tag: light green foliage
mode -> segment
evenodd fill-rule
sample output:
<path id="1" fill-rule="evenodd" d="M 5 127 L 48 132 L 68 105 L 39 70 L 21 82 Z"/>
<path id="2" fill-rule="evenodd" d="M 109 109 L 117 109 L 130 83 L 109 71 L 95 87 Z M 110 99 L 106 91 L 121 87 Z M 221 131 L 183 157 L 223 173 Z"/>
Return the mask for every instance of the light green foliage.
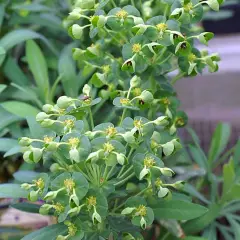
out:
<path id="1" fill-rule="evenodd" d="M 38 45 L 31 40 L 27 42 L 26 49 L 27 62 L 34 77 L 39 92 L 33 91 L 34 99 L 39 108 L 44 101 L 43 112 L 37 113 L 36 120 L 41 127 L 37 126 L 32 118 L 28 118 L 31 134 L 20 139 L 24 160 L 30 164 L 42 163 L 51 171 L 37 175 L 33 180 L 28 178 L 21 186 L 28 194 L 28 199 L 34 202 L 40 198 L 46 202 L 38 209 L 41 214 L 53 214 L 57 217 L 59 224 L 29 235 L 25 239 L 107 239 L 143 239 L 141 232 L 151 225 L 154 220 L 183 220 L 188 221 L 209 213 L 207 208 L 191 203 L 191 198 L 181 192 L 184 187 L 184 181 L 174 181 L 174 171 L 168 167 L 168 160 L 182 148 L 177 135 L 177 129 L 185 126 L 188 120 L 186 114 L 178 109 L 180 104 L 172 85 L 184 76 L 194 76 L 203 71 L 206 66 L 211 73 L 217 71 L 220 58 L 217 54 L 209 54 L 205 51 L 200 52 L 194 45 L 194 38 L 206 45 L 214 34 L 193 32 L 191 26 L 201 20 L 203 13 L 202 4 L 206 3 L 216 11 L 221 3 L 217 1 L 179 0 L 149 1 L 77 0 L 64 23 L 70 36 L 76 40 L 76 44 L 68 45 L 62 50 L 58 66 L 59 76 L 51 87 L 47 63 Z M 30 10 L 39 9 L 39 4 L 30 3 L 20 7 L 27 16 Z M 60 81 L 67 96 L 60 96 L 54 105 L 53 101 Z M 69 57 L 69 48 L 73 48 L 73 57 L 81 73 L 77 73 L 76 67 Z M 30 35 L 13 42 L 9 48 L 22 41 L 34 38 Z M 6 47 L 1 49 L 1 60 L 4 61 Z M 172 79 L 168 75 L 178 69 L 177 75 Z M 217 154 L 213 154 L 212 163 L 221 152 L 220 148 Z M 16 77 L 8 71 L 8 75 L 17 82 Z M 16 84 L 19 90 L 29 92 L 24 88 Z M 82 93 L 78 95 L 79 87 L 83 88 Z M 223 140 L 221 148 L 226 144 Z M 213 150 L 218 147 L 213 144 Z"/>

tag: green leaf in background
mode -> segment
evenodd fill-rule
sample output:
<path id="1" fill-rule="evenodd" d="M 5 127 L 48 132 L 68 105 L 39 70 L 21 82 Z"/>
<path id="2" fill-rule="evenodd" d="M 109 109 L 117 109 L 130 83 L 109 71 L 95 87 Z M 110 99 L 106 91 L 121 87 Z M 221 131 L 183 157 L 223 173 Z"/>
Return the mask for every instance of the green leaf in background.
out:
<path id="1" fill-rule="evenodd" d="M 195 219 L 191 220 L 187 222 L 183 225 L 184 232 L 187 234 L 192 234 L 197 233 L 201 231 L 208 226 L 213 222 L 214 222 L 216 218 L 220 215 L 221 207 L 221 206 L 217 204 L 213 204 L 209 207 L 209 211 L 208 211 L 203 215 Z"/>
<path id="2" fill-rule="evenodd" d="M 6 56 L 6 52 L 4 48 L 0 46 L 0 67 L 2 65 L 3 61 L 4 61 Z"/>
<path id="3" fill-rule="evenodd" d="M 48 46 L 51 51 L 57 55 L 57 51 L 46 38 L 42 35 L 31 30 L 25 29 L 17 29 L 19 30 L 14 30 L 5 35 L 4 37 L 0 39 L 0 46 L 4 48 L 7 51 L 16 45 L 30 39 L 40 39 Z"/>
<path id="4" fill-rule="evenodd" d="M 227 194 L 228 192 L 233 186 L 235 179 L 235 175 L 234 164 L 233 160 L 230 160 L 229 163 L 225 164 L 223 168 L 223 192 L 222 194 L 223 196 Z"/>
<path id="5" fill-rule="evenodd" d="M 22 202 L 24 203 L 20 203 L 12 204 L 11 207 L 17 209 L 21 211 L 32 213 L 37 213 L 37 214 L 39 213 L 40 205 L 37 205 L 37 204 Z"/>
<path id="6" fill-rule="evenodd" d="M 0 187 L 0 198 L 27 198 L 28 194 L 28 191 L 25 190 L 21 188 L 22 187 L 18 184 L 1 184 Z"/>
<path id="7" fill-rule="evenodd" d="M 40 97 L 41 95 L 42 100 L 45 100 L 45 102 L 48 102 L 49 88 L 49 83 L 48 70 L 46 62 L 42 52 L 40 48 L 33 40 L 28 40 L 26 46 L 26 55 L 28 64 L 32 73 L 34 77 L 34 79 L 39 89 Z"/>
<path id="8" fill-rule="evenodd" d="M 214 133 L 213 136 L 211 143 L 210 148 L 208 155 L 209 164 L 212 165 L 212 164 L 222 153 L 226 147 L 229 140 L 229 138 L 231 134 L 231 128 L 229 124 L 223 123 L 222 124 L 218 124 Z"/>
<path id="9" fill-rule="evenodd" d="M 18 145 L 18 141 L 14 139 L 8 138 L 0 138 L 0 152 L 6 152 L 13 147 Z"/>
<path id="10" fill-rule="evenodd" d="M 233 157 L 234 164 L 236 167 L 239 166 L 240 160 L 240 140 L 238 140 L 237 144 L 236 144 L 234 152 Z"/>
<path id="11" fill-rule="evenodd" d="M 150 205 L 154 212 L 155 217 L 158 219 L 169 219 L 184 220 L 188 220 L 196 218 L 203 215 L 204 214 L 208 211 L 208 209 L 200 205 L 189 202 L 177 200 L 178 201 L 172 200 L 170 201 L 158 200 L 156 201 Z"/>
<path id="12" fill-rule="evenodd" d="M 58 68 L 59 76 L 60 74 L 62 76 L 61 80 L 65 93 L 70 97 L 76 97 L 78 96 L 79 86 L 78 82 L 77 82 L 76 67 L 75 63 L 72 58 L 72 49 L 74 45 L 75 44 L 69 44 L 71 45 L 67 45 L 62 51 L 59 59 Z"/>
<path id="13" fill-rule="evenodd" d="M 8 57 L 5 62 L 3 66 L 3 72 L 6 77 L 14 83 L 17 84 L 21 85 L 21 86 L 30 84 L 30 81 L 26 76 L 18 65 L 12 57 Z"/>
<path id="14" fill-rule="evenodd" d="M 19 117 L 11 113 L 10 113 L 7 111 L 1 106 L 0 107 L 0 130 L 4 129 L 6 127 L 11 124 L 15 122 L 17 122 L 23 118 L 21 118 Z"/>
<path id="15" fill-rule="evenodd" d="M 1 33 L 1 28 L 3 21 L 5 12 L 5 8 L 4 4 L 0 4 L 0 31 Z"/>
<path id="16" fill-rule="evenodd" d="M 28 116 L 35 116 L 39 113 L 39 109 L 36 108 L 26 103 L 15 101 L 5 101 L 7 102 L 2 102 L 1 105 L 4 109 L 11 113 L 23 118 L 27 117 Z"/>
<path id="17" fill-rule="evenodd" d="M 30 4 L 14 4 L 12 7 L 13 10 L 25 10 L 33 12 L 41 12 L 48 11 L 50 12 L 55 11 L 53 9 L 41 4 L 37 3 L 32 3 Z"/>
<path id="18" fill-rule="evenodd" d="M 4 91 L 6 89 L 7 85 L 3 84 L 0 84 L 0 93 Z"/>
<path id="19" fill-rule="evenodd" d="M 182 238 L 180 239 L 187 240 L 208 240 L 206 238 L 198 237 L 190 236 L 186 236 L 188 237 Z"/>
<path id="20" fill-rule="evenodd" d="M 59 235 L 63 235 L 67 232 L 67 228 L 62 222 L 61 224 L 57 224 L 46 227 L 43 228 L 39 230 L 29 234 L 20 240 L 56 240 L 57 236 Z"/>
<path id="21" fill-rule="evenodd" d="M 50 130 L 42 128 L 38 122 L 36 122 L 36 118 L 32 116 L 30 116 L 26 118 L 27 120 L 28 125 L 30 130 L 30 134 L 31 136 L 29 137 L 36 138 L 42 138 L 45 134 L 46 136 L 48 132 L 49 133 Z"/>
<path id="22" fill-rule="evenodd" d="M 13 176 L 15 179 L 16 180 L 23 183 L 25 182 L 30 183 L 32 182 L 32 180 L 36 179 L 39 174 L 39 173 L 32 171 L 27 171 L 22 170 L 15 172 L 13 175 Z"/>

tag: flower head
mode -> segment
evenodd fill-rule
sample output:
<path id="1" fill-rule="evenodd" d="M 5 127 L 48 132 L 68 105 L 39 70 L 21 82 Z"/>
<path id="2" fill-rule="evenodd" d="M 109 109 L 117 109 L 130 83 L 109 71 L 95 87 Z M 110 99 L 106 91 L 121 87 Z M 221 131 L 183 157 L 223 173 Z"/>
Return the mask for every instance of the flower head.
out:
<path id="1" fill-rule="evenodd" d="M 146 206 L 142 205 L 141 205 L 136 209 L 136 213 L 138 216 L 145 217 L 147 214 L 147 210 Z"/>
<path id="2" fill-rule="evenodd" d="M 126 98 L 122 98 L 121 97 L 120 102 L 122 105 L 126 105 L 130 103 L 130 100 Z"/>
<path id="3" fill-rule="evenodd" d="M 38 189 L 43 189 L 45 185 L 44 182 L 45 181 L 41 178 L 37 179 L 39 180 L 33 180 L 33 181 Z"/>
<path id="4" fill-rule="evenodd" d="M 160 23 L 156 25 L 157 30 L 160 31 L 165 32 L 163 31 L 167 30 L 167 24 L 163 23 Z"/>
<path id="5" fill-rule="evenodd" d="M 146 168 L 150 168 L 154 166 L 155 164 L 155 162 L 153 158 L 151 157 L 146 157 L 144 160 L 144 165 Z"/>
<path id="6" fill-rule="evenodd" d="M 143 127 L 143 125 L 142 120 L 134 120 L 134 126 L 139 129 Z"/>
<path id="7" fill-rule="evenodd" d="M 109 153 L 113 151 L 114 150 L 114 146 L 110 143 L 108 142 L 103 145 L 104 149 L 104 151 Z"/>
<path id="8" fill-rule="evenodd" d="M 133 44 L 132 48 L 132 52 L 135 53 L 139 53 L 140 52 L 142 48 L 141 44 L 137 43 L 135 44 Z"/>
<path id="9" fill-rule="evenodd" d="M 117 129 L 113 127 L 109 126 L 106 130 L 107 131 L 105 131 L 108 136 L 113 136 L 117 134 Z"/>
<path id="10" fill-rule="evenodd" d="M 74 183 L 73 179 L 65 179 L 64 181 L 64 185 L 66 188 L 68 192 L 72 192 L 75 186 L 75 181 Z"/>
<path id="11" fill-rule="evenodd" d="M 127 11 L 126 11 L 122 9 L 123 10 L 118 11 L 116 14 L 117 17 L 120 18 L 124 18 L 125 19 L 128 15 Z"/>
<path id="12" fill-rule="evenodd" d="M 68 142 L 73 148 L 77 147 L 80 142 L 81 141 L 77 138 L 70 138 L 68 141 Z"/>

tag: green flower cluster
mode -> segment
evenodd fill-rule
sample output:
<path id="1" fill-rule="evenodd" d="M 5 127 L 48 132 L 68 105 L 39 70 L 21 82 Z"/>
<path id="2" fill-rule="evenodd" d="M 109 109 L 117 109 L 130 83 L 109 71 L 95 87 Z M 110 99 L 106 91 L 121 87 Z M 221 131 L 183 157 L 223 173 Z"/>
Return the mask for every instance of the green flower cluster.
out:
<path id="1" fill-rule="evenodd" d="M 87 239 L 97 232 L 106 240 L 111 234 L 118 236 L 118 234 L 140 236 L 139 233 L 125 232 L 118 232 L 111 224 L 112 217 L 119 218 L 123 223 L 131 221 L 134 226 L 139 227 L 143 229 L 152 224 L 154 217 L 153 211 L 148 205 L 148 198 L 171 198 L 171 190 L 180 190 L 183 186 L 183 182 L 172 183 L 167 179 L 175 174 L 172 170 L 164 166 L 163 159 L 174 154 L 181 146 L 177 138 L 173 138 L 169 141 L 163 143 L 159 137 L 163 134 L 169 134 L 170 128 L 167 116 L 160 116 L 156 119 L 151 121 L 143 117 L 137 116 L 133 119 L 127 116 L 116 126 L 112 123 L 104 123 L 90 127 L 87 121 L 77 120 L 74 114 L 81 113 L 91 122 L 91 109 L 94 103 L 99 101 L 85 94 L 87 88 L 91 94 L 89 86 L 85 86 L 83 95 L 78 99 L 69 98 L 64 96 L 59 98 L 56 105 L 45 105 L 42 112 L 37 115 L 36 119 L 47 131 L 43 139 L 21 138 L 19 142 L 22 146 L 24 160 L 29 163 L 38 163 L 42 158 L 45 163 L 51 163 L 51 174 L 41 174 L 31 183 L 23 183 L 21 187 L 29 191 L 29 200 L 35 201 L 39 198 L 47 202 L 40 207 L 40 214 L 54 213 L 57 217 L 59 222 L 64 222 L 68 227 L 67 235 L 60 235 L 57 239 L 68 239 L 74 237 Z M 153 101 L 152 95 L 143 91 L 140 96 L 145 99 L 145 95 Z"/>

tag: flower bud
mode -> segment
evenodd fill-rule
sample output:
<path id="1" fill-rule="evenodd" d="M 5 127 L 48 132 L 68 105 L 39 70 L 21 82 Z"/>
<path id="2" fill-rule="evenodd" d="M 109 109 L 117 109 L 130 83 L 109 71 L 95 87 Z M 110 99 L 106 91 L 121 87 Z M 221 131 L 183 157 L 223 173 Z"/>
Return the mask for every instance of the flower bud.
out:
<path id="1" fill-rule="evenodd" d="M 175 183 L 171 185 L 175 188 L 175 189 L 180 190 L 180 191 L 184 189 L 185 183 L 184 181 L 178 181 Z"/>
<path id="2" fill-rule="evenodd" d="M 98 211 L 94 211 L 93 215 L 92 216 L 92 220 L 94 224 L 95 220 L 100 223 L 102 222 L 101 216 L 96 212 Z"/>
<path id="3" fill-rule="evenodd" d="M 158 192 L 158 196 L 159 198 L 163 198 L 166 197 L 169 192 L 169 189 L 167 188 L 160 187 Z"/>
<path id="4" fill-rule="evenodd" d="M 117 153 L 116 157 L 117 155 L 117 160 L 120 165 L 124 165 L 126 160 L 126 158 L 124 154 L 120 153 L 121 154 Z"/>
<path id="5" fill-rule="evenodd" d="M 122 209 L 121 215 L 127 215 L 132 213 L 136 208 L 134 207 L 129 207 L 125 208 L 123 211 Z"/>
<path id="6" fill-rule="evenodd" d="M 50 166 L 50 171 L 53 172 L 58 172 L 60 169 L 61 168 L 59 164 L 57 163 L 55 163 Z"/>
<path id="7" fill-rule="evenodd" d="M 32 140 L 31 139 L 26 137 L 22 137 L 21 139 L 20 137 L 19 144 L 22 146 L 29 146 L 32 142 Z"/>
<path id="8" fill-rule="evenodd" d="M 88 84 L 85 84 L 82 91 L 84 95 L 89 96 L 90 96 L 91 88 Z"/>
<path id="9" fill-rule="evenodd" d="M 58 195 L 58 191 L 50 191 L 52 192 L 48 192 L 46 196 L 45 195 L 44 200 L 49 201 L 53 201 L 57 196 Z"/>
<path id="10" fill-rule="evenodd" d="M 51 127 L 55 122 L 55 121 L 50 119 L 46 119 L 41 122 L 41 126 L 47 128 L 47 127 Z"/>
<path id="11" fill-rule="evenodd" d="M 48 215 L 49 211 L 52 207 L 53 206 L 49 204 L 45 204 L 41 206 L 39 210 L 39 213 L 42 215 Z"/>
<path id="12" fill-rule="evenodd" d="M 72 51 L 72 55 L 74 60 L 77 60 L 81 58 L 84 54 L 84 50 L 83 50 L 79 48 L 73 48 Z"/>
<path id="13" fill-rule="evenodd" d="M 66 236 L 58 235 L 56 239 L 57 240 L 65 240 L 69 237 L 67 236 Z"/>
<path id="14" fill-rule="evenodd" d="M 161 172 L 164 176 L 171 177 L 176 173 L 172 172 L 174 171 L 169 168 L 159 168 Z"/>
<path id="15" fill-rule="evenodd" d="M 43 153 L 42 149 L 38 148 L 32 148 L 32 156 L 31 156 L 34 163 L 37 163 L 41 160 L 42 156 L 42 151 Z"/>
<path id="16" fill-rule="evenodd" d="M 69 107 L 72 103 L 72 98 L 70 98 L 66 96 L 60 96 L 62 97 L 58 98 L 57 102 L 57 106 L 62 109 L 65 109 Z"/>
<path id="17" fill-rule="evenodd" d="M 97 23 L 97 27 L 101 28 L 105 26 L 106 21 L 106 17 L 104 15 L 100 15 Z"/>
<path id="18" fill-rule="evenodd" d="M 44 106 L 43 104 L 42 110 L 47 113 L 49 113 L 53 111 L 54 110 L 54 106 L 50 104 L 45 104 Z"/>
<path id="19" fill-rule="evenodd" d="M 36 202 L 38 199 L 38 192 L 34 191 L 31 191 L 28 196 L 28 199 L 33 202 Z"/>
<path id="20" fill-rule="evenodd" d="M 164 126 L 168 124 L 167 117 L 168 116 L 163 116 L 159 117 L 155 120 L 154 121 L 155 124 L 159 126 Z"/>
<path id="21" fill-rule="evenodd" d="M 140 85 L 141 81 L 141 79 L 137 76 L 135 75 L 130 81 L 130 86 L 133 88 L 138 87 Z"/>
<path id="22" fill-rule="evenodd" d="M 75 11 L 70 12 L 68 18 L 66 19 L 75 21 L 79 19 L 80 19 L 81 15 L 79 12 L 80 11 L 73 10 Z"/>
<path id="23" fill-rule="evenodd" d="M 24 190 L 29 190 L 31 187 L 31 185 L 27 183 L 23 183 L 22 185 L 21 183 L 21 188 L 26 189 Z"/>
<path id="24" fill-rule="evenodd" d="M 154 98 L 151 92 L 150 92 L 146 90 L 144 90 L 139 97 L 141 100 L 147 103 L 151 103 L 154 99 Z"/>
<path id="25" fill-rule="evenodd" d="M 127 132 L 121 135 L 123 136 L 123 137 L 126 142 L 130 144 L 134 144 L 136 140 L 135 139 L 134 134 L 131 132 Z"/>
<path id="26" fill-rule="evenodd" d="M 76 162 L 79 163 L 80 162 L 80 158 L 78 150 L 75 148 L 73 150 L 72 148 L 69 152 L 70 158 L 71 160 Z"/>
<path id="27" fill-rule="evenodd" d="M 81 39 L 81 38 L 83 34 L 83 29 L 80 25 L 76 24 L 72 25 L 69 29 L 69 31 L 68 31 L 70 36 L 75 39 Z"/>
<path id="28" fill-rule="evenodd" d="M 33 162 L 30 157 L 30 155 L 33 153 L 31 151 L 27 151 L 23 154 L 23 158 L 25 162 L 29 163 L 33 163 Z"/>
<path id="29" fill-rule="evenodd" d="M 76 7 L 79 7 L 83 9 L 89 9 L 93 8 L 95 4 L 95 0 L 77 0 L 75 4 Z"/>
<path id="30" fill-rule="evenodd" d="M 41 122 L 46 119 L 49 118 L 49 115 L 44 112 L 41 112 L 37 114 L 36 119 L 37 122 Z"/>

